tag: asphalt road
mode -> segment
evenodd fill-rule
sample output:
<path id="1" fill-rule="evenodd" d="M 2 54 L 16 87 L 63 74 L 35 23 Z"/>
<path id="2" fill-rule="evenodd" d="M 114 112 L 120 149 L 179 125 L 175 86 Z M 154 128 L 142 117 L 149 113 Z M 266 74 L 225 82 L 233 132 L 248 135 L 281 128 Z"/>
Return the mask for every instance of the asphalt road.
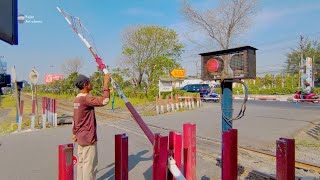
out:
<path id="1" fill-rule="evenodd" d="M 43 130 L 31 132 L 18 133 L 0 137 L 0 179 L 57 179 L 58 171 L 58 145 L 61 144 L 69 143 L 71 139 L 71 126 Z M 306 103 L 297 105 L 293 103 L 284 102 L 248 101 L 246 113 L 243 118 L 233 123 L 233 127 L 238 129 L 239 137 L 239 145 L 244 146 L 253 147 L 257 149 L 265 149 L 274 143 L 279 137 L 290 137 L 300 130 L 309 126 L 310 124 L 319 122 L 320 118 L 319 108 L 319 104 Z M 131 120 L 115 121 L 110 124 L 99 124 L 98 132 L 99 144 L 99 171 L 98 175 L 99 179 L 113 179 L 114 167 L 114 134 L 126 132 L 129 136 L 129 175 L 130 179 L 150 179 L 151 175 L 152 155 L 152 147 L 135 122 Z M 184 123 L 193 123 L 197 125 L 197 136 L 219 141 L 221 138 L 221 117 L 220 104 L 216 103 L 205 103 L 203 108 L 177 113 L 172 113 L 156 116 L 143 118 L 147 123 L 153 126 L 163 127 L 163 129 L 159 128 L 150 128 L 154 133 L 158 132 L 164 135 L 168 135 L 169 129 L 181 132 Z M 197 159 L 197 180 L 205 177 L 209 177 L 213 179 L 219 179 L 220 173 L 220 169 L 216 166 L 214 161 L 198 156 Z M 207 152 L 213 152 L 220 147 L 198 142 L 197 148 L 202 149 L 207 149 Z M 235 115 L 238 111 L 242 101 L 234 101 L 234 113 Z"/>

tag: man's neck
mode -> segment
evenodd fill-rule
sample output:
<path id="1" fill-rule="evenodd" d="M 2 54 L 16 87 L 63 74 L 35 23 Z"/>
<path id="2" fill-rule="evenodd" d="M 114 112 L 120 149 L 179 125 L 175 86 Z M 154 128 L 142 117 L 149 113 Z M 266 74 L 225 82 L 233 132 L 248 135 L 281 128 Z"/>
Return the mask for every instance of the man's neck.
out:
<path id="1" fill-rule="evenodd" d="M 84 94 L 88 94 L 89 92 L 89 91 L 85 89 L 81 89 L 83 90 L 80 90 L 80 93 Z"/>

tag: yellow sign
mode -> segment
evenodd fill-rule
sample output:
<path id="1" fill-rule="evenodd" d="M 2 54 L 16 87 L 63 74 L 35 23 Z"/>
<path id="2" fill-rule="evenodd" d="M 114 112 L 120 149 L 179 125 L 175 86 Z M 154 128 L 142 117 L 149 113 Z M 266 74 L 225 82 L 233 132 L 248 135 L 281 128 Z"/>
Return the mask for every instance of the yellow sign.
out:
<path id="1" fill-rule="evenodd" d="M 172 77 L 177 78 L 185 78 L 186 77 L 186 73 L 185 69 L 173 69 L 170 73 Z"/>

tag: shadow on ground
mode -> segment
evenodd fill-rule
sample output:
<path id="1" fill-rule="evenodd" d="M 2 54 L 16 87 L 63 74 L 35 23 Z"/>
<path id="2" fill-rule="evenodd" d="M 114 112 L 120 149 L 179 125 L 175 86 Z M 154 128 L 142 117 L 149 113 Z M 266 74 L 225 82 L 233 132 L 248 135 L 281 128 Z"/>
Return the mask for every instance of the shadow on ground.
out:
<path id="1" fill-rule="evenodd" d="M 135 168 L 137 164 L 142 161 L 147 161 L 152 159 L 152 156 L 147 158 L 141 157 L 150 151 L 147 150 L 144 150 L 137 153 L 138 154 L 133 154 L 128 156 L 128 170 L 130 171 Z M 98 171 L 100 171 L 106 169 L 110 167 L 112 167 L 112 168 L 100 177 L 99 176 L 98 180 L 106 180 L 104 179 L 112 180 L 114 179 L 115 171 L 114 163 L 112 163 L 105 167 Z M 150 179 L 152 173 L 152 168 L 150 167 L 144 174 L 144 175 L 146 179 Z M 151 172 L 149 172 L 150 170 Z"/>

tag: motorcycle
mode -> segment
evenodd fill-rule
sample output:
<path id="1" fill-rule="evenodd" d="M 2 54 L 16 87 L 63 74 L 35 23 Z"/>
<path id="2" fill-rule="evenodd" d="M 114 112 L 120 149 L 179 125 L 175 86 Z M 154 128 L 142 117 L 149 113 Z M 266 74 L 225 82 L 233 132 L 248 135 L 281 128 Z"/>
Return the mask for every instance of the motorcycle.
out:
<path id="1" fill-rule="evenodd" d="M 205 92 L 204 93 L 202 99 L 204 102 L 211 101 L 215 102 L 219 102 L 220 100 L 220 98 L 218 94 L 216 93 L 211 93 L 207 91 Z"/>
<path id="2" fill-rule="evenodd" d="M 302 95 L 302 93 L 301 95 L 302 91 L 296 91 L 294 97 L 293 96 L 294 101 L 307 102 L 319 103 L 319 96 L 317 94 L 313 93 L 311 93 L 307 95 Z"/>

